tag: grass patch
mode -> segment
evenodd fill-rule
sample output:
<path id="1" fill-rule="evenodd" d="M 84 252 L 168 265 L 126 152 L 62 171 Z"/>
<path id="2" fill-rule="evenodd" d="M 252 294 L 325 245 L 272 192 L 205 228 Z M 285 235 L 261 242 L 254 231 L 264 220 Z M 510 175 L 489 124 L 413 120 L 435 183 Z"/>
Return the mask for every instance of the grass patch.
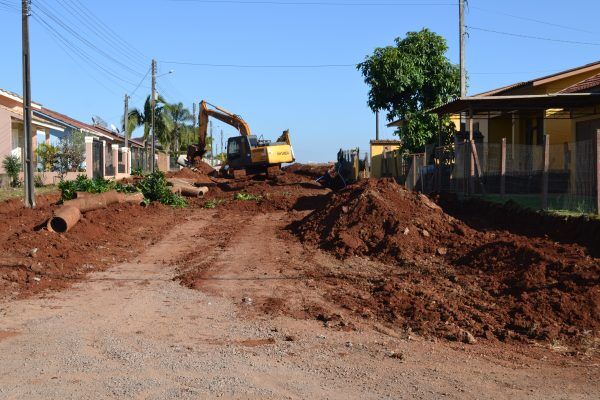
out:
<path id="1" fill-rule="evenodd" d="M 24 198 L 24 187 L 18 187 L 16 188 L 8 188 L 0 189 L 0 202 L 1 202 L 15 198 Z M 37 187 L 34 189 L 35 195 L 41 195 L 51 193 L 59 191 L 58 190 L 57 186 L 53 185 L 47 185 L 49 186 Z"/>
<path id="2" fill-rule="evenodd" d="M 248 193 L 243 192 L 239 192 L 234 195 L 234 200 L 239 201 L 261 201 L 263 198 L 263 196 L 250 194 Z"/>
<path id="3" fill-rule="evenodd" d="M 222 199 L 213 199 L 204 203 L 203 208 L 209 209 L 213 209 L 222 204 L 226 204 L 226 200 Z"/>

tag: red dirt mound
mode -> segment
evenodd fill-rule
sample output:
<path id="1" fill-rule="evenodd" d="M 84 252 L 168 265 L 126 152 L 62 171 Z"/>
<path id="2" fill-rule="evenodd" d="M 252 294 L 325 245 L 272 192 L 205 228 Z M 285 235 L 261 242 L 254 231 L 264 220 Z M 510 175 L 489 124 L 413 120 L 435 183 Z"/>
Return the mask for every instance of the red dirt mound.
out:
<path id="1" fill-rule="evenodd" d="M 210 174 L 214 173 L 214 169 L 207 164 L 202 162 L 202 166 L 197 173 L 189 168 L 183 168 L 178 171 L 173 172 L 169 172 L 165 174 L 167 178 L 175 178 L 192 179 L 198 183 L 213 183 L 209 175 Z"/>
<path id="2" fill-rule="evenodd" d="M 151 241 L 157 239 L 184 217 L 184 211 L 157 204 L 152 204 L 145 208 L 130 204 L 116 204 L 104 209 L 86 212 L 80 221 L 68 232 L 64 234 L 52 233 L 45 229 L 45 223 L 56 207 L 55 203 L 60 198 L 56 195 L 38 197 L 36 209 L 24 208 L 20 201 L 12 200 L 0 204 L 0 216 L 2 223 L 0 234 L 0 298 L 7 297 L 23 296 L 49 289 L 59 289 L 81 280 L 86 273 L 104 268 L 133 257 Z"/>
<path id="3" fill-rule="evenodd" d="M 324 248 L 332 250 L 339 256 L 363 255 L 375 256 L 379 259 L 392 259 L 401 260 L 412 259 L 422 254 L 432 255 L 438 253 L 445 254 L 447 241 L 457 236 L 456 232 L 465 232 L 469 228 L 453 218 L 443 213 L 439 207 L 425 196 L 411 192 L 391 180 L 365 180 L 348 190 L 335 194 L 327 207 L 310 215 L 299 224 L 298 231 L 305 240 L 319 244 Z"/>
<path id="4" fill-rule="evenodd" d="M 315 280 L 320 278 L 330 286 L 329 299 L 367 318 L 372 316 L 422 333 L 466 341 L 467 331 L 476 337 L 502 340 L 513 339 L 560 340 L 575 344 L 597 337 L 600 327 L 600 260 L 590 256 L 586 248 L 573 244 L 560 244 L 545 238 L 520 236 L 503 231 L 473 229 L 446 214 L 425 196 L 410 192 L 390 180 L 367 180 L 334 195 L 327 206 L 312 213 L 291 228 L 306 242 L 317 244 L 343 258 L 354 255 L 365 256 L 385 263 L 348 263 L 348 270 L 333 274 L 315 270 Z"/>
<path id="5" fill-rule="evenodd" d="M 324 175 L 334 164 L 306 164 L 294 163 L 284 168 L 284 172 L 300 175 L 307 176 L 315 179 L 320 177 Z"/>

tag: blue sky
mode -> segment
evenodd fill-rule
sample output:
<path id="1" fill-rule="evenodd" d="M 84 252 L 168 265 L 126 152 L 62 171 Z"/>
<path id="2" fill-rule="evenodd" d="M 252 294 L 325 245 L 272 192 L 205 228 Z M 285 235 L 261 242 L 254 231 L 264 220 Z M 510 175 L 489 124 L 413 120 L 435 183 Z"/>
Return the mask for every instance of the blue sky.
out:
<path id="1" fill-rule="evenodd" d="M 290 129 L 297 157 L 301 162 L 333 160 L 338 149 L 358 146 L 368 152 L 368 142 L 374 135 L 374 116 L 366 105 L 368 88 L 354 67 L 314 68 L 243 68 L 194 66 L 165 63 L 171 61 L 217 64 L 281 65 L 353 64 L 362 60 L 377 47 L 392 44 L 395 37 L 426 27 L 445 37 L 449 45 L 448 58 L 458 63 L 458 28 L 456 0 L 347 0 L 297 1 L 317 4 L 274 5 L 292 0 L 277 0 L 239 4 L 245 1 L 102 0 L 33 0 L 34 17 L 31 21 L 32 93 L 35 100 L 49 107 L 87 122 L 95 114 L 117 125 L 121 118 L 124 94 L 142 83 L 132 100 L 132 106 L 141 106 L 150 86 L 150 78 L 142 79 L 154 57 L 158 60 L 159 75 L 174 69 L 175 73 L 158 78 L 159 92 L 170 101 L 181 101 L 188 105 L 206 99 L 243 116 L 256 134 L 275 139 L 283 129 Z M 466 25 L 478 28 L 589 44 L 580 44 L 538 40 L 470 29 L 467 44 L 467 67 L 470 75 L 469 94 L 546 74 L 600 59 L 600 28 L 596 27 L 600 6 L 597 0 L 470 0 Z M 20 15 L 12 10 L 21 1 L 1 0 L 0 5 L 0 31 L 4 39 L 0 67 L 0 87 L 21 93 Z M 92 61 L 84 56 L 68 56 L 40 19 L 57 31 L 70 43 L 85 49 Z M 223 128 L 226 137 L 235 133 L 233 128 L 215 122 L 215 134 Z M 83 4 L 97 19 L 83 20 L 79 3 Z M 382 137 L 392 138 L 392 129 L 382 128 Z M 103 21 L 114 33 L 109 33 L 97 20 Z"/>

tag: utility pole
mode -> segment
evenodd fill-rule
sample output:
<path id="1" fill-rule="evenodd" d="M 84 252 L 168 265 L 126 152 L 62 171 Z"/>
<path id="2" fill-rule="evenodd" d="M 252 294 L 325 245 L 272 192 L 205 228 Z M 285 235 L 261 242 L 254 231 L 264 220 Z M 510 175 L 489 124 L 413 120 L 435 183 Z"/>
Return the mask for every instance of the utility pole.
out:
<path id="1" fill-rule="evenodd" d="M 29 7 L 29 0 L 22 0 L 22 53 L 23 83 L 23 104 L 24 142 L 24 147 L 22 156 L 24 176 L 24 206 L 30 208 L 36 208 L 35 200 L 33 170 L 34 172 L 32 145 L 32 128 L 31 123 L 32 119 L 31 100 L 30 63 L 29 26 L 28 24 L 30 12 Z"/>
<path id="2" fill-rule="evenodd" d="M 221 148 L 220 154 L 223 155 L 223 131 L 221 128 L 220 135 L 220 150 Z M 600 211 L 599 212 L 600 214 Z"/>
<path id="3" fill-rule="evenodd" d="M 124 117 L 123 122 L 124 142 L 124 147 L 128 149 L 128 131 L 127 133 L 128 127 L 128 103 L 129 97 L 126 93 L 124 99 Z"/>
<path id="4" fill-rule="evenodd" d="M 192 113 L 193 119 L 193 125 L 192 138 L 191 138 L 193 142 L 197 142 L 195 140 L 196 117 L 196 104 L 194 101 L 193 105 L 193 109 Z"/>
<path id="5" fill-rule="evenodd" d="M 156 94 L 156 62 L 153 58 L 151 66 L 152 73 L 151 94 L 151 133 L 152 131 L 151 140 L 152 140 L 151 145 L 151 172 L 155 173 L 155 116 Z"/>
<path id="6" fill-rule="evenodd" d="M 465 27 L 465 0 L 459 0 L 459 23 L 460 45 L 460 94 L 461 98 L 466 96 L 466 82 L 465 59 L 466 55 L 465 48 L 465 40 L 466 36 Z"/>
<path id="7" fill-rule="evenodd" d="M 210 139 L 211 157 L 211 163 L 214 158 L 214 150 L 213 131 L 213 124 L 211 120 L 210 123 Z"/>
<path id="8" fill-rule="evenodd" d="M 378 108 L 375 112 L 376 124 L 376 140 L 379 140 L 379 112 Z"/>

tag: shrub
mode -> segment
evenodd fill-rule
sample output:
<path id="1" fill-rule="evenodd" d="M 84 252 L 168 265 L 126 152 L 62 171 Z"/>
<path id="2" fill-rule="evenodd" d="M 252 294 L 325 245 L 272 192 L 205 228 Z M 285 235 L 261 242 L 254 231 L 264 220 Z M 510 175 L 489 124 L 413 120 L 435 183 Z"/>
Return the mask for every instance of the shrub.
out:
<path id="1" fill-rule="evenodd" d="M 19 186 L 19 173 L 21 170 L 21 163 L 19 157 L 12 155 L 7 155 L 3 161 L 3 166 L 7 174 L 11 179 L 11 187 L 15 187 Z"/>
<path id="2" fill-rule="evenodd" d="M 186 200 L 181 196 L 171 192 L 171 188 L 167 184 L 164 174 L 159 171 L 147 175 L 142 179 L 136 182 L 137 189 L 143 193 L 146 200 L 150 202 L 157 201 L 163 204 L 178 207 L 185 207 L 187 204 Z"/>
<path id="3" fill-rule="evenodd" d="M 142 192 L 147 203 L 157 201 L 163 204 L 175 207 L 184 207 L 188 204 L 185 199 L 179 195 L 172 193 L 162 172 L 158 171 L 147 175 L 133 184 L 123 184 L 101 178 L 90 179 L 84 175 L 79 175 L 75 180 L 71 181 L 62 180 L 58 186 L 61 191 L 63 201 L 73 199 L 76 192 L 104 193 L 110 190 L 114 190 L 127 193 Z"/>
<path id="4" fill-rule="evenodd" d="M 42 168 L 43 171 L 52 171 L 55 165 L 59 151 L 58 147 L 54 146 L 50 144 L 41 143 L 35 151 L 43 167 Z"/>
<path id="5" fill-rule="evenodd" d="M 34 186 L 37 187 L 42 187 L 44 186 L 43 182 L 43 178 L 42 175 L 38 174 L 35 174 L 34 177 Z"/>

